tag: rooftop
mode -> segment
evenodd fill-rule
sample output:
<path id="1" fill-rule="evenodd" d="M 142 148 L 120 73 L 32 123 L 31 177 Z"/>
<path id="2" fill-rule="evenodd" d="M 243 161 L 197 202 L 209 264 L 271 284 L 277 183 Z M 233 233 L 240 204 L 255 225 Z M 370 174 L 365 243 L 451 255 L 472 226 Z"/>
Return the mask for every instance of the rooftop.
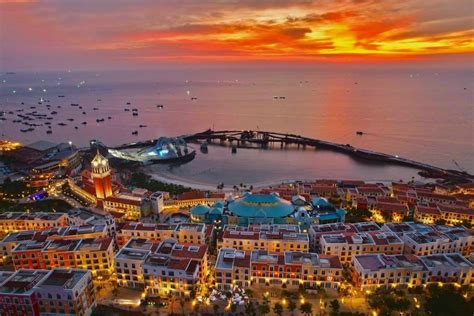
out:
<path id="1" fill-rule="evenodd" d="M 42 280 L 49 271 L 43 270 L 22 270 L 22 269 L 15 272 L 0 285 L 0 293 L 13 294 L 20 294 L 28 292 Z"/>
<path id="2" fill-rule="evenodd" d="M 39 141 L 38 141 L 25 146 L 25 147 L 33 149 L 39 151 L 45 151 L 50 150 L 58 146 L 58 144 L 43 140 Z"/>
<path id="3" fill-rule="evenodd" d="M 45 287 L 60 287 L 64 289 L 72 289 L 89 273 L 88 270 L 74 269 L 65 269 L 57 268 L 50 271 L 48 275 L 36 286 L 40 288 Z"/>
<path id="4" fill-rule="evenodd" d="M 291 202 L 280 198 L 277 193 L 267 194 L 254 194 L 246 192 L 242 198 L 229 202 L 228 207 L 229 211 L 235 215 L 241 217 L 273 218 L 279 218 L 288 216 L 295 211 L 291 203 Z"/>

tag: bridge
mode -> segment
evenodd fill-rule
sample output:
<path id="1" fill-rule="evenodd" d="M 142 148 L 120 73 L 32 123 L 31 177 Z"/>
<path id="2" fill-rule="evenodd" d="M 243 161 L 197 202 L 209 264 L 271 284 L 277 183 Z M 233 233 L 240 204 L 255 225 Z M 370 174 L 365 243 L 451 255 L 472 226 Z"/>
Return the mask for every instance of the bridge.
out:
<path id="1" fill-rule="evenodd" d="M 453 178 L 472 181 L 474 177 L 466 172 L 455 170 L 445 169 L 428 164 L 397 156 L 355 147 L 349 144 L 341 144 L 307 137 L 299 135 L 264 131 L 240 130 L 225 130 L 215 131 L 210 129 L 203 132 L 180 136 L 188 142 L 205 142 L 225 146 L 234 146 L 237 148 L 260 148 L 265 149 L 278 147 L 282 149 L 292 146 L 305 149 L 310 148 L 329 150 L 346 154 L 354 158 L 358 159 L 383 163 L 401 165 L 417 169 L 424 171 L 426 175 L 445 178 Z M 115 147 L 114 149 L 119 149 L 136 148 L 154 145 L 157 139 L 127 144 Z"/>

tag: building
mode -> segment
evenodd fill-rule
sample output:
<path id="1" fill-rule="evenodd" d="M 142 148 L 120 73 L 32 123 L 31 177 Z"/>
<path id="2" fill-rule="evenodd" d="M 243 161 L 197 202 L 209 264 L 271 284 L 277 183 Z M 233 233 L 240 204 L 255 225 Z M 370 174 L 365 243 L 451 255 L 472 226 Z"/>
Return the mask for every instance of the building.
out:
<path id="1" fill-rule="evenodd" d="M 42 270 L 20 270 L 7 277 L 0 285 L 0 314 L 5 315 L 20 316 L 27 315 L 40 316 L 40 299 L 38 295 L 36 285 L 42 281 L 48 273 L 48 271 Z"/>
<path id="2" fill-rule="evenodd" d="M 395 202 L 377 202 L 371 206 L 370 210 L 372 214 L 372 218 L 377 222 L 401 222 L 404 217 L 408 215 L 408 207 L 404 204 L 399 202 L 393 203 Z"/>
<path id="3" fill-rule="evenodd" d="M 67 214 L 63 213 L 50 213 L 38 212 L 34 213 L 22 212 L 6 212 L 1 214 L 0 215 L 0 232 L 6 233 L 29 230 L 43 230 L 56 227 L 62 227 L 67 225 Z"/>
<path id="4" fill-rule="evenodd" d="M 425 206 L 417 205 L 414 212 L 414 220 L 427 224 L 433 224 L 439 221 L 443 221 L 447 224 L 452 225 L 457 225 L 466 223 L 472 226 L 474 225 L 474 209 L 468 207 L 456 205 L 447 205 L 439 204 L 436 206 Z"/>
<path id="5" fill-rule="evenodd" d="M 116 225 L 114 217 L 107 213 L 96 209 L 93 211 L 86 209 L 70 209 L 67 214 L 67 221 L 68 225 L 79 226 L 89 225 L 93 226 L 100 225 L 105 225 L 109 236 L 116 236 Z"/>
<path id="6" fill-rule="evenodd" d="M 309 238 L 307 233 L 301 233 L 298 225 L 274 225 L 251 225 L 248 227 L 244 227 L 232 225 L 225 226 L 221 237 L 219 237 L 217 244 L 217 248 L 232 248 L 245 251 L 258 250 L 266 250 L 272 252 L 297 251 L 309 252 Z"/>
<path id="7" fill-rule="evenodd" d="M 244 288 L 257 288 L 268 289 L 268 287 L 283 289 L 297 289 L 301 288 L 312 289 L 322 287 L 328 290 L 338 288 L 342 279 L 342 266 L 337 256 L 328 256 L 305 252 L 296 252 L 272 253 L 265 250 L 254 250 L 250 252 L 240 250 L 225 248 L 221 248 L 216 263 L 216 284 L 218 289 L 223 290 L 230 290 L 234 285 L 238 285 Z"/>
<path id="8" fill-rule="evenodd" d="M 208 273 L 207 264 L 207 246 L 196 244 L 182 244 L 173 239 L 169 239 L 161 242 L 155 252 L 150 254 L 142 265 L 147 294 L 163 296 L 172 295 L 187 297 L 193 296 L 199 289 L 200 284 L 204 285 L 205 279 Z"/>
<path id="9" fill-rule="evenodd" d="M 91 271 L 93 277 L 101 278 L 110 276 L 114 270 L 113 260 L 114 256 L 114 252 L 112 238 L 108 237 L 103 239 L 88 238 L 84 239 L 60 240 L 26 243 L 19 243 L 12 251 L 12 258 L 15 269 L 51 269 L 57 267 L 87 269 Z"/>
<path id="10" fill-rule="evenodd" d="M 458 253 L 466 257 L 470 255 L 471 252 L 474 252 L 474 233 L 468 230 L 464 227 L 457 227 L 435 226 L 433 230 L 429 231 L 417 232 L 419 231 L 406 233 L 401 237 L 405 244 L 404 253 L 413 254 L 419 256 L 423 256 L 440 253 Z"/>
<path id="11" fill-rule="evenodd" d="M 336 223 L 315 225 L 311 225 L 308 230 L 310 241 L 310 248 L 312 251 L 319 252 L 321 251 L 321 236 L 334 234 L 341 233 L 355 233 L 376 232 L 381 231 L 381 227 L 374 222 L 361 222 L 357 223 Z"/>
<path id="12" fill-rule="evenodd" d="M 94 288 L 90 271 L 78 269 L 54 269 L 50 271 L 35 285 L 34 290 L 37 294 L 39 302 L 40 310 L 41 315 L 82 315 L 87 316 L 91 315 L 96 305 Z"/>
<path id="13" fill-rule="evenodd" d="M 404 242 L 394 233 L 380 232 L 358 233 L 349 233 L 330 234 L 322 235 L 320 239 L 321 251 L 322 254 L 338 256 L 342 263 L 351 263 L 353 256 L 360 254 L 373 253 L 395 254 L 399 254 L 403 253 Z"/>
<path id="14" fill-rule="evenodd" d="M 132 222 L 127 222 L 118 229 L 117 240 L 119 246 L 126 245 L 127 241 L 134 237 L 143 238 L 155 241 L 159 241 L 170 238 L 176 239 L 178 242 L 185 243 L 197 243 L 195 244 L 207 243 L 211 240 L 213 227 L 209 225 L 201 224 L 192 224 L 184 223 L 175 225 Z"/>
<path id="15" fill-rule="evenodd" d="M 362 289 L 368 291 L 381 287 L 400 287 L 404 288 L 411 287 L 420 286 L 432 283 L 442 284 L 449 283 L 460 285 L 470 285 L 474 271 L 474 265 L 459 254 L 440 254 L 418 257 L 418 256 L 403 254 L 396 255 L 374 254 L 365 254 L 363 255 L 356 255 L 353 260 L 353 278 L 358 286 Z"/>
<path id="16" fill-rule="evenodd" d="M 113 195 L 112 188 L 111 172 L 108 160 L 97 151 L 96 155 L 93 159 L 91 163 L 92 167 L 92 176 L 94 184 L 96 197 L 100 200 L 103 200 Z"/>

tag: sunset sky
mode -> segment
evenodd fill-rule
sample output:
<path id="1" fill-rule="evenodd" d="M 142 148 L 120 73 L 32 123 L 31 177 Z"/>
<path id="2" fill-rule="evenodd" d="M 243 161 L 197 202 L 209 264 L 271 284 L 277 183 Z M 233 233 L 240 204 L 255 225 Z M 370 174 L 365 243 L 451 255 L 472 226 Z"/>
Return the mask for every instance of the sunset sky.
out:
<path id="1" fill-rule="evenodd" d="M 0 70 L 35 69 L 43 70 L 68 67 L 91 68 L 97 67 L 122 68 L 160 64 L 164 62 L 232 62 L 249 61 L 359 63 L 376 63 L 434 61 L 472 63 L 474 24 L 473 0 L 343 0 L 297 1 L 234 0 L 230 1 L 177 0 L 169 1 L 86 0 L 78 1 L 18 1 L 0 0 Z"/>

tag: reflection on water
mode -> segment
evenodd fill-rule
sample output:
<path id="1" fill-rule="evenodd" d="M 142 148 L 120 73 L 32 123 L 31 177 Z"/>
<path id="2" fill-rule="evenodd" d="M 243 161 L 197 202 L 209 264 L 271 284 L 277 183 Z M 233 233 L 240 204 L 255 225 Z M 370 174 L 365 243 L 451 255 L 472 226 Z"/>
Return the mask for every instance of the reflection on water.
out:
<path id="1" fill-rule="evenodd" d="M 149 171 L 161 176 L 185 181 L 190 180 L 196 183 L 208 184 L 213 186 L 222 182 L 227 185 L 254 184 L 276 183 L 287 180 L 331 178 L 336 179 L 355 179 L 389 181 L 394 180 L 411 180 L 412 176 L 418 179 L 417 170 L 399 166 L 392 166 L 356 160 L 348 156 L 334 152 L 322 150 L 308 149 L 304 150 L 290 149 L 285 150 L 275 149 L 264 150 L 260 149 L 238 149 L 236 154 L 231 154 L 231 147 L 209 146 L 209 154 L 198 153 L 194 160 L 186 164 L 176 166 L 156 165 L 148 167 Z"/>

